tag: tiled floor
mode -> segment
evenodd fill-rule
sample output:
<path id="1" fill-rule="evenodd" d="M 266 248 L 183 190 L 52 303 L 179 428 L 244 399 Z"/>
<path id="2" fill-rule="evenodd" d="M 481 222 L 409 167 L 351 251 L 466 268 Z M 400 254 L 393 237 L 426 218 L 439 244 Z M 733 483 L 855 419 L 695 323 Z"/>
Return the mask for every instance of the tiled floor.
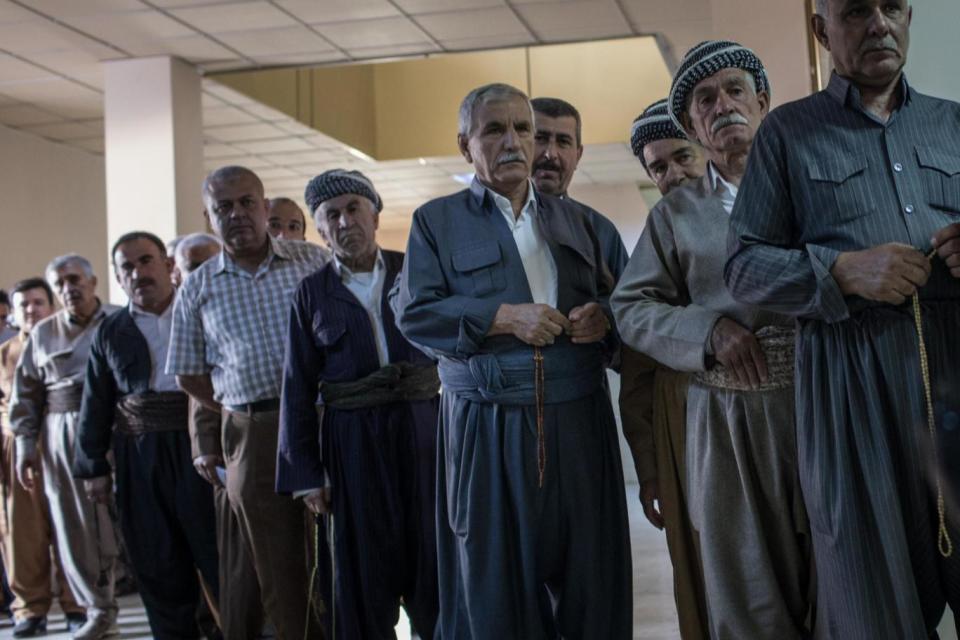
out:
<path id="1" fill-rule="evenodd" d="M 646 640 L 679 640 L 673 598 L 670 566 L 664 536 L 645 521 L 642 514 L 635 485 L 629 485 L 628 492 L 633 550 L 635 607 L 634 616 L 634 638 Z M 132 596 L 122 599 L 119 623 L 121 633 L 119 637 L 125 640 L 146 640 L 151 638 L 148 625 L 139 598 Z M 54 640 L 69 640 L 69 635 L 62 632 L 64 624 L 62 615 L 58 614 L 50 617 L 50 633 L 45 637 Z M 941 627 L 940 640 L 958 640 L 949 610 Z M 398 640 L 409 640 L 409 626 L 403 615 L 397 628 Z M 12 637 L 11 629 L 0 629 L 0 640 Z"/>

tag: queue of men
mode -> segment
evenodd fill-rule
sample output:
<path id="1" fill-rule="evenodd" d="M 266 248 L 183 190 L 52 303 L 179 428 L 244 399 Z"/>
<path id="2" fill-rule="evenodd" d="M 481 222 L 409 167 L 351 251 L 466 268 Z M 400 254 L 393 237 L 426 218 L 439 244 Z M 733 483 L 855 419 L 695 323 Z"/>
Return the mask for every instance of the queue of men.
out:
<path id="1" fill-rule="evenodd" d="M 664 99 L 645 107 L 629 129 L 632 150 L 662 195 L 629 257 L 612 220 L 567 194 L 583 151 L 580 116 L 573 104 L 495 83 L 473 89 L 460 104 L 456 142 L 475 175 L 469 189 L 426 203 L 414 213 L 406 254 L 381 248 L 376 239 L 384 200 L 362 172 L 333 168 L 304 187 L 308 213 L 328 250 L 303 242 L 306 215 L 289 198 L 267 198 L 256 172 L 223 166 L 203 181 L 204 216 L 215 235 L 193 234 L 167 244 L 149 232 L 133 231 L 116 240 L 109 259 L 129 302 L 121 309 L 100 302 L 91 261 L 73 254 L 53 259 L 42 278 L 25 279 L 11 289 L 18 332 L 0 347 L 3 414 L 4 562 L 13 594 L 17 638 L 42 634 L 55 591 L 75 639 L 117 634 L 113 571 L 123 538 L 155 638 L 190 638 L 393 638 L 401 607 L 420 639 L 632 638 L 633 576 L 626 498 L 607 368 L 620 371 L 622 429 L 633 456 L 645 517 L 666 534 L 682 639 L 934 638 L 946 605 L 960 607 L 960 476 L 950 460 L 960 449 L 960 154 L 960 105 L 920 94 L 903 77 L 912 8 L 903 0 L 819 0 L 812 26 L 837 65 L 827 90 L 771 111 L 772 79 L 755 52 L 731 40 L 705 41 L 685 53 Z"/>

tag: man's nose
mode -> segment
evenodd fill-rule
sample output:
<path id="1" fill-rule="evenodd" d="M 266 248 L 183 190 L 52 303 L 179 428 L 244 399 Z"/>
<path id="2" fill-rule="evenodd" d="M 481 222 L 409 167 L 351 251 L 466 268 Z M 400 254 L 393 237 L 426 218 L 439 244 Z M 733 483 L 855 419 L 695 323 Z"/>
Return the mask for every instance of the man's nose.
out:
<path id="1" fill-rule="evenodd" d="M 886 15 L 883 13 L 882 8 L 878 7 L 872 11 L 868 21 L 868 34 L 873 37 L 878 38 L 882 38 L 890 33 L 890 24 Z"/>

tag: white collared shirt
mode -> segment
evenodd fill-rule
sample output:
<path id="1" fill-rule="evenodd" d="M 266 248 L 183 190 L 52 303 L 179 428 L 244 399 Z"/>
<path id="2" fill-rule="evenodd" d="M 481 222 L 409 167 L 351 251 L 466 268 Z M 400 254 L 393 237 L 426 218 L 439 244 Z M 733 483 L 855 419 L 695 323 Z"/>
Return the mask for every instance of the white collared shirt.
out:
<path id="1" fill-rule="evenodd" d="M 380 366 L 386 366 L 389 362 L 389 353 L 382 315 L 382 297 L 386 276 L 386 269 L 382 254 L 378 248 L 376 261 L 372 272 L 363 272 L 355 273 L 341 263 L 338 258 L 334 255 L 334 266 L 343 284 L 357 299 L 367 312 L 374 334 Z"/>
<path id="2" fill-rule="evenodd" d="M 129 305 L 128 309 L 137 327 L 146 340 L 151 359 L 150 389 L 157 392 L 174 391 L 180 391 L 174 375 L 166 373 L 165 369 L 170 341 L 174 304 L 172 300 L 162 314 L 158 315 L 146 311 L 138 307 L 132 301 Z"/>
<path id="3" fill-rule="evenodd" d="M 527 200 L 519 216 L 514 216 L 513 207 L 509 199 L 487 188 L 498 209 L 502 214 L 511 230 L 522 262 L 534 303 L 546 304 L 556 309 L 557 297 L 558 278 L 556 265 L 547 243 L 543 237 L 536 222 L 537 206 L 533 184 L 529 182 Z"/>
<path id="4" fill-rule="evenodd" d="M 707 170 L 711 185 L 714 193 L 720 197 L 723 206 L 728 215 L 731 214 L 738 192 L 738 187 L 724 179 L 712 162 L 708 162 L 707 166 Z"/>

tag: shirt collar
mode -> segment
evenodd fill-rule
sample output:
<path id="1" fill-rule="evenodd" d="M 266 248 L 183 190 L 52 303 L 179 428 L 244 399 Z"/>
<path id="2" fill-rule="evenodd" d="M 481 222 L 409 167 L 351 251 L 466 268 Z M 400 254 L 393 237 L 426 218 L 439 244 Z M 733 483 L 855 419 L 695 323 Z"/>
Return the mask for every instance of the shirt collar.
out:
<path id="1" fill-rule="evenodd" d="M 736 194 L 739 188 L 725 179 L 716 168 L 712 161 L 708 161 L 707 166 L 707 171 L 711 187 L 714 192 L 721 190 L 721 189 L 731 194 Z"/>
<path id="2" fill-rule="evenodd" d="M 488 187 L 484 187 L 491 198 L 499 210 L 506 215 L 508 212 L 513 218 L 513 206 L 511 201 L 506 197 L 501 194 L 497 193 Z M 528 179 L 528 189 L 527 198 L 521 210 L 521 213 L 529 211 L 531 217 L 535 216 L 537 212 L 537 204 L 535 188 L 531 180 Z"/>
<path id="3" fill-rule="evenodd" d="M 484 198 L 489 195 L 496 205 L 496 197 L 507 199 L 503 196 L 495 192 L 480 182 L 475 174 L 470 186 L 470 191 L 474 197 L 478 200 L 478 203 L 482 205 Z M 531 180 L 528 179 L 529 186 L 527 200 L 523 208 L 530 206 L 530 202 L 533 201 L 533 205 L 531 209 L 531 213 L 535 213 L 537 204 L 535 187 Z"/>
<path id="4" fill-rule="evenodd" d="M 860 91 L 852 81 L 848 78 L 840 75 L 835 71 L 833 71 L 829 83 L 825 90 L 832 98 L 842 105 L 862 110 L 862 105 Z M 904 73 L 901 73 L 899 82 L 900 84 L 901 94 L 903 98 L 901 106 L 909 104 L 912 100 L 912 92 Z"/>
<path id="5" fill-rule="evenodd" d="M 169 317 L 172 313 L 174 305 L 174 300 L 173 297 L 165 310 L 159 314 L 155 314 L 139 307 L 131 300 L 128 304 L 128 310 L 131 316 L 137 316 L 163 318 Z"/>
<path id="6" fill-rule="evenodd" d="M 345 266 L 334 253 L 333 262 L 333 266 L 335 271 L 340 277 L 342 281 L 349 281 L 355 274 L 346 266 Z M 372 274 L 375 279 L 377 275 L 385 269 L 385 263 L 380 249 L 378 247 L 377 256 Z"/>
<path id="7" fill-rule="evenodd" d="M 90 320 L 87 324 L 98 319 L 103 315 L 105 315 L 105 310 L 99 298 L 97 298 L 97 307 L 92 315 Z M 73 325 L 79 325 L 81 324 L 76 317 L 70 314 L 64 309 L 64 311 L 68 324 Z"/>
<path id="8" fill-rule="evenodd" d="M 285 241 L 268 235 L 269 241 L 269 249 L 268 254 L 263 264 L 269 265 L 274 258 L 286 260 L 293 259 L 291 247 L 291 243 L 296 241 Z M 238 273 L 242 271 L 224 248 L 219 255 L 219 265 L 216 273 L 220 273 L 229 271 Z"/>

